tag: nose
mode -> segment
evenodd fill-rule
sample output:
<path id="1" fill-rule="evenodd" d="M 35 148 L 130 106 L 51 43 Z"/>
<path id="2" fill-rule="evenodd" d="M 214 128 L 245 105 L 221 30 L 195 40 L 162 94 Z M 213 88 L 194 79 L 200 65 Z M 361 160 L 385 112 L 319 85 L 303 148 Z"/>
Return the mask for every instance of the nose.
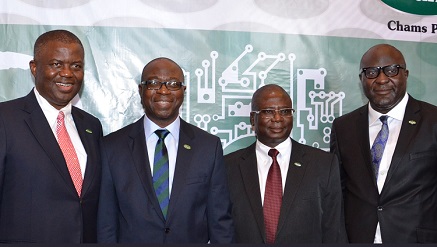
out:
<path id="1" fill-rule="evenodd" d="M 279 122 L 283 120 L 283 117 L 280 115 L 278 110 L 275 110 L 274 113 L 272 120 L 274 122 Z"/>
<path id="2" fill-rule="evenodd" d="M 389 81 L 389 77 L 381 70 L 379 74 L 375 79 L 375 82 L 382 84 L 384 84 L 388 82 Z"/>
<path id="3" fill-rule="evenodd" d="M 73 73 L 72 72 L 71 68 L 67 65 L 64 65 L 61 69 L 61 70 L 59 74 L 63 77 L 71 77 Z"/>
<path id="4" fill-rule="evenodd" d="M 161 83 L 161 85 L 159 89 L 156 91 L 162 94 L 169 94 L 170 92 L 170 91 L 167 87 L 166 83 Z"/>

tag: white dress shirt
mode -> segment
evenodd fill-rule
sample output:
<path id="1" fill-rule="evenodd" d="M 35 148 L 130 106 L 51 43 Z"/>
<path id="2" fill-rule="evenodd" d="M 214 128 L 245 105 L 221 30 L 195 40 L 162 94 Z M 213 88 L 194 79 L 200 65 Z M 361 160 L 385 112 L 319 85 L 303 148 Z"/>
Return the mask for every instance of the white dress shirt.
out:
<path id="1" fill-rule="evenodd" d="M 76 152 L 79 162 L 82 176 L 82 180 L 84 178 L 85 170 L 86 170 L 87 154 L 84 147 L 82 143 L 76 127 L 71 113 L 72 108 L 71 101 L 62 109 L 58 110 L 51 105 L 45 98 L 40 95 L 38 91 L 34 87 L 34 92 L 37 100 L 49 124 L 56 139 L 57 139 L 56 129 L 57 123 L 57 118 L 60 111 L 64 111 L 64 119 L 67 131 L 69 135 Z"/>
<path id="2" fill-rule="evenodd" d="M 408 100 L 408 94 L 406 93 L 402 100 L 391 110 L 386 114 L 382 114 L 376 111 L 372 108 L 370 104 L 368 105 L 369 115 L 369 141 L 370 145 L 369 150 L 370 150 L 376 137 L 382 126 L 382 122 L 378 118 L 383 115 L 387 115 L 388 117 L 387 121 L 389 130 L 389 134 L 387 142 L 380 163 L 377 182 L 378 192 L 381 193 L 384 185 L 394 152 L 400 132 L 405 112 L 406 107 Z M 380 228 L 379 222 L 378 222 L 375 236 L 374 243 L 382 243 L 381 233 Z"/>
<path id="3" fill-rule="evenodd" d="M 269 150 L 273 148 L 265 145 L 257 140 L 256 143 L 256 150 L 257 166 L 259 181 L 261 197 L 262 204 L 264 203 L 264 199 L 265 189 L 268 173 L 273 160 L 268 154 Z M 282 186 L 283 191 L 284 191 L 290 160 L 291 153 L 292 149 L 292 143 L 290 138 L 287 138 L 286 140 L 275 147 L 279 152 L 277 159 L 281 172 Z"/>
<path id="4" fill-rule="evenodd" d="M 164 128 L 170 132 L 164 140 L 167 149 L 169 160 L 169 198 L 171 197 L 172 185 L 174 174 L 176 162 L 178 146 L 179 141 L 180 123 L 180 118 L 178 117 L 174 122 Z M 154 154 L 156 145 L 159 138 L 154 132 L 159 129 L 165 129 L 160 127 L 153 122 L 144 114 L 144 124 L 145 136 L 148 154 L 151 173 L 153 176 L 154 158 Z"/>

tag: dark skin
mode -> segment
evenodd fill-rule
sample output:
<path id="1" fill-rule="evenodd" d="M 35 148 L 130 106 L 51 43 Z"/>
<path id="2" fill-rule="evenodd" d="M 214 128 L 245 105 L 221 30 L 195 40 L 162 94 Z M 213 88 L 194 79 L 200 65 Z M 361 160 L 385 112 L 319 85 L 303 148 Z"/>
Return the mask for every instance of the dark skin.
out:
<path id="1" fill-rule="evenodd" d="M 35 55 L 34 59 L 29 63 L 31 72 L 35 79 L 35 86 L 38 92 L 55 108 L 59 110 L 67 105 L 80 90 L 84 79 L 84 51 L 81 45 L 73 42 L 68 43 L 54 40 L 56 41 L 50 41 Z"/>
<path id="2" fill-rule="evenodd" d="M 265 145 L 274 148 L 289 137 L 293 127 L 293 117 L 282 117 L 277 111 L 272 119 L 268 119 L 261 118 L 258 114 L 251 112 L 250 117 L 252 128 L 256 133 L 258 140 Z M 254 94 L 252 100 L 252 110 L 257 111 L 263 109 L 273 109 L 292 108 L 292 102 L 290 97 L 286 91 L 282 87 L 273 84 L 269 84 L 257 90 Z"/>
<path id="3" fill-rule="evenodd" d="M 381 71 L 378 77 L 373 79 L 367 79 L 363 73 L 358 74 L 361 81 L 364 93 L 368 99 L 372 108 L 381 113 L 385 114 L 395 107 L 402 99 L 406 93 L 407 81 L 409 71 L 406 69 L 399 69 L 399 75 L 392 77 L 388 77 Z M 406 64 L 402 53 L 393 46 L 385 44 L 380 44 L 369 49 L 363 56 L 360 64 L 360 68 L 373 67 L 381 67 L 389 65 L 396 64 L 406 67 Z"/>
<path id="4" fill-rule="evenodd" d="M 148 90 L 146 85 L 139 84 L 139 91 L 143 107 L 148 118 L 160 127 L 163 128 L 169 125 L 179 117 L 179 111 L 184 99 L 184 94 L 186 87 L 182 86 L 178 91 L 169 91 L 164 84 L 159 90 Z M 184 75 L 182 70 L 176 63 L 169 59 L 165 58 L 159 58 L 152 61 L 144 67 L 141 79 L 143 81 L 155 79 L 163 82 L 168 81 L 172 81 L 184 82 Z"/>

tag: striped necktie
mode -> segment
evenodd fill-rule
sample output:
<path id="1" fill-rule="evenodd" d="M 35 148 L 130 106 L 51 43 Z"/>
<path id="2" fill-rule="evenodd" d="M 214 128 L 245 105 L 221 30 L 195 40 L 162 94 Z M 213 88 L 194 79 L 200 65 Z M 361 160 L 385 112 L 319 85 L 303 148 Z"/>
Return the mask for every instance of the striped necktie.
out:
<path id="1" fill-rule="evenodd" d="M 156 130 L 155 133 L 159 138 L 156 145 L 155 150 L 154 160 L 153 175 L 153 184 L 161 209 L 165 219 L 166 219 L 169 202 L 169 160 L 166 146 L 165 145 L 164 140 L 170 132 L 165 129 L 161 130 Z"/>

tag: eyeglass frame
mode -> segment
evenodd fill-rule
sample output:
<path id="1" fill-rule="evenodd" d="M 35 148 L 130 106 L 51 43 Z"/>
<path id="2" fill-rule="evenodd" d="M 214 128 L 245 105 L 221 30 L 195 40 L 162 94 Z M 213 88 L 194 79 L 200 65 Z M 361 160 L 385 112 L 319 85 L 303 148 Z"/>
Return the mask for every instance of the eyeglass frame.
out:
<path id="1" fill-rule="evenodd" d="M 259 115 L 260 115 L 261 112 L 266 111 L 274 111 L 274 114 L 272 116 L 268 117 L 260 117 L 264 119 L 271 119 L 275 117 L 276 113 L 277 113 L 282 117 L 293 117 L 295 112 L 295 109 L 291 108 L 287 108 L 275 109 L 268 108 L 266 109 L 261 109 L 257 111 L 252 111 L 249 113 L 253 113 Z M 291 110 L 291 115 L 284 115 L 279 112 L 282 110 Z"/>
<path id="2" fill-rule="evenodd" d="M 162 85 L 166 85 L 164 86 L 170 91 L 177 91 L 181 89 L 184 85 L 184 82 L 172 81 L 161 81 L 155 79 L 142 81 L 141 80 L 140 85 L 145 86 L 147 90 L 160 90 L 162 87 Z M 153 82 L 154 81 L 161 84 L 160 85 L 159 88 L 150 88 L 147 86 L 151 83 L 149 82 Z M 169 83 L 179 83 L 176 85 L 180 86 L 176 89 L 170 89 L 168 86 Z"/>
<path id="3" fill-rule="evenodd" d="M 381 70 L 387 77 L 394 77 L 398 75 L 399 73 L 399 69 L 406 69 L 406 66 L 402 66 L 398 64 L 390 64 L 392 65 L 382 66 L 384 67 L 379 66 L 375 67 L 370 67 L 362 68 L 360 74 L 364 73 L 365 77 L 368 79 L 373 79 L 377 78 L 380 74 Z M 378 72 L 377 73 L 375 77 L 373 77 L 369 78 L 366 73 L 366 71 L 369 69 L 377 69 Z M 390 68 L 388 67 L 394 67 L 397 69 L 397 73 L 393 75 L 387 75 L 385 71 L 386 68 Z"/>

